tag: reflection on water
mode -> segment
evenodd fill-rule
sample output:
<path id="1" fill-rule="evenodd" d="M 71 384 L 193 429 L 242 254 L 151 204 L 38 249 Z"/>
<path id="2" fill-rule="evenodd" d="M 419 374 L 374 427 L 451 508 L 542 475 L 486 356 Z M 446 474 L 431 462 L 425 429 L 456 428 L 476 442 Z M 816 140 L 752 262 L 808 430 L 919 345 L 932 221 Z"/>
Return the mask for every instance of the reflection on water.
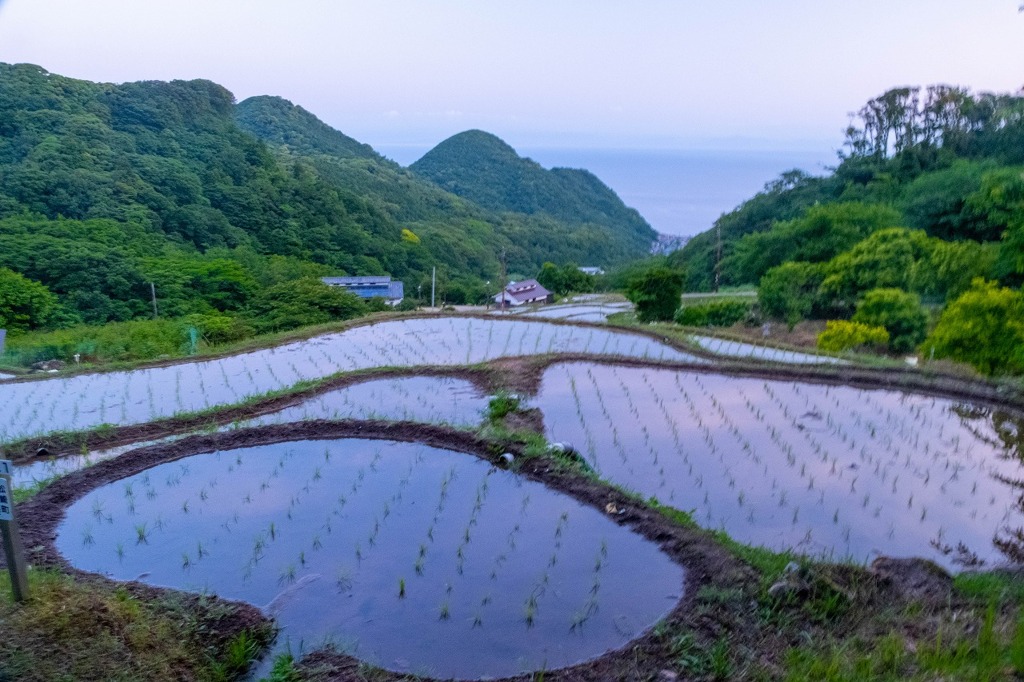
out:
<path id="1" fill-rule="evenodd" d="M 549 439 L 575 443 L 603 477 L 683 510 L 693 510 L 695 520 L 709 528 L 721 528 L 741 542 L 865 562 L 878 555 L 930 557 L 946 567 L 1003 560 L 992 538 L 1004 529 L 1021 527 L 1024 513 L 1020 505 L 1022 464 L 1009 420 L 986 412 L 970 412 L 952 401 L 912 394 L 661 370 L 566 363 L 547 369 L 536 404 L 543 412 Z"/>
<path id="2" fill-rule="evenodd" d="M 0 404 L 14 406 L 0 413 L 0 442 L 64 430 L 82 430 L 105 424 L 122 425 L 144 423 L 164 417 L 236 403 L 270 391 L 285 389 L 301 381 L 323 378 L 339 372 L 380 367 L 402 367 L 473 364 L 501 357 L 570 352 L 682 361 L 694 358 L 641 335 L 600 329 L 555 325 L 533 320 L 496 318 L 416 318 L 378 323 L 263 350 L 217 359 L 167 366 L 0 385 Z"/>
<path id="3" fill-rule="evenodd" d="M 126 580 L 213 593 L 264 607 L 283 628 L 277 648 L 308 649 L 328 640 L 343 644 L 360 658 L 390 669 L 450 677 L 506 676 L 543 667 L 550 669 L 591 659 L 638 636 L 674 607 L 683 590 L 683 571 L 656 546 L 587 506 L 467 455 L 416 444 L 346 439 L 284 443 L 199 455 L 160 466 L 92 492 L 71 506 L 58 534 L 57 547 L 76 567 Z"/>

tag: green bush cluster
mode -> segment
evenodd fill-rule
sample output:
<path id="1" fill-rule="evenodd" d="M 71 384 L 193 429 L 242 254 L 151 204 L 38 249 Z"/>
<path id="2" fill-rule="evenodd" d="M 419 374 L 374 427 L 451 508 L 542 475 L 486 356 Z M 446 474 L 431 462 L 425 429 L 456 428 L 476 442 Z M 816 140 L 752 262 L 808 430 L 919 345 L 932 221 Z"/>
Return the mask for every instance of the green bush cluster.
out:
<path id="1" fill-rule="evenodd" d="M 886 329 L 889 335 L 889 349 L 895 353 L 911 352 L 924 339 L 928 320 L 927 314 L 922 307 L 918 296 L 893 288 L 882 288 L 868 291 L 857 304 L 856 311 L 852 318 L 853 322 Z"/>
<path id="2" fill-rule="evenodd" d="M 890 337 L 888 331 L 883 327 L 867 325 L 862 323 L 842 320 L 831 320 L 826 323 L 826 329 L 817 336 L 817 347 L 823 350 L 831 352 L 842 352 L 855 349 L 862 349 L 881 350 L 888 346 Z"/>
<path id="3" fill-rule="evenodd" d="M 748 319 L 752 310 L 752 303 L 745 301 L 724 300 L 683 306 L 676 311 L 674 319 L 677 324 L 689 326 L 718 326 L 727 327 Z"/>
<path id="4" fill-rule="evenodd" d="M 1024 373 L 1024 293 L 978 279 L 970 289 L 946 308 L 932 332 L 922 344 L 922 350 L 939 358 L 948 358 L 970 364 L 982 373 L 990 375 Z"/>
<path id="5" fill-rule="evenodd" d="M 262 333 L 286 331 L 300 327 L 349 319 L 367 314 L 372 307 L 354 294 L 324 284 L 317 278 L 304 278 L 275 285 L 257 293 L 245 310 L 235 313 L 212 312 L 181 317 L 114 322 L 103 325 L 78 325 L 69 328 L 12 335 L 8 340 L 4 361 L 8 364 L 26 366 L 42 360 L 58 359 L 69 361 L 78 353 L 82 362 L 134 361 L 193 353 L 200 346 L 208 347 L 240 341 Z"/>

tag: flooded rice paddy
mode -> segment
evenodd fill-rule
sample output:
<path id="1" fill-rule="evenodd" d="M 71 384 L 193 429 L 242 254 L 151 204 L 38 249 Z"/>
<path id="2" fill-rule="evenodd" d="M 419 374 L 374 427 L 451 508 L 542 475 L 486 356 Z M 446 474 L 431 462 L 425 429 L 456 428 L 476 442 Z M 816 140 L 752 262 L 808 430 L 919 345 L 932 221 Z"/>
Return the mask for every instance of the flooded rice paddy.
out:
<path id="1" fill-rule="evenodd" d="M 725 339 L 712 336 L 691 335 L 690 339 L 704 350 L 722 356 L 738 358 L 746 358 L 791 364 L 847 364 L 842 360 L 834 357 L 786 350 Z"/>
<path id="2" fill-rule="evenodd" d="M 590 303 L 580 303 L 546 306 L 521 310 L 512 310 L 492 313 L 498 315 L 511 313 L 524 317 L 529 317 L 543 319 L 556 319 L 600 323 L 604 323 L 610 315 L 631 310 L 633 306 L 628 302 L 611 302 L 607 303 L 594 302 Z"/>
<path id="3" fill-rule="evenodd" d="M 267 349 L 222 358 L 121 372 L 98 373 L 36 381 L 0 384 L 0 405 L 11 406 L 0 413 L 0 442 L 60 431 L 83 430 L 104 424 L 129 425 L 235 403 L 307 380 L 324 378 L 338 372 L 381 367 L 449 366 L 471 364 L 503 357 L 553 353 L 587 353 L 659 360 L 692 361 L 697 359 L 645 336 L 589 327 L 577 327 L 520 319 L 480 318 L 415 318 L 368 325 Z"/>
<path id="4" fill-rule="evenodd" d="M 371 380 L 325 392 L 278 411 L 221 427 L 219 431 L 252 426 L 292 423 L 313 419 L 364 419 L 403 420 L 461 427 L 473 426 L 479 423 L 490 399 L 469 381 L 449 377 L 413 376 Z M 170 436 L 160 440 L 135 443 L 101 450 L 14 465 L 13 482 L 16 487 L 23 487 L 74 471 L 134 449 L 158 442 L 166 442 L 183 436 Z"/>
<path id="5" fill-rule="evenodd" d="M 203 454 L 168 463 L 91 492 L 71 506 L 58 534 L 56 546 L 76 567 L 120 579 L 217 594 L 263 606 L 284 628 L 276 646 L 299 652 L 330 641 L 363 659 L 389 669 L 446 677 L 502 676 L 542 668 L 551 669 L 591 659 L 638 636 L 673 608 L 683 592 L 683 570 L 650 542 L 574 500 L 464 454 L 411 443 L 344 439 L 331 441 L 300 441 Z"/>
<path id="6" fill-rule="evenodd" d="M 449 377 L 415 376 L 372 380 L 329 391 L 277 412 L 241 422 L 237 426 L 247 426 L 290 423 L 314 419 L 364 419 L 399 420 L 465 427 L 479 425 L 490 399 L 469 381 Z"/>
<path id="7" fill-rule="evenodd" d="M 949 568 L 1003 560 L 992 539 L 1006 529 L 1024 526 L 1021 498 L 1024 472 L 1016 425 L 996 415 L 949 400 L 911 394 L 667 370 L 566 363 L 549 367 L 534 405 L 542 410 L 549 440 L 573 442 L 603 478 L 689 512 L 705 527 L 724 530 L 740 542 L 863 562 L 879 555 L 928 557 Z"/>

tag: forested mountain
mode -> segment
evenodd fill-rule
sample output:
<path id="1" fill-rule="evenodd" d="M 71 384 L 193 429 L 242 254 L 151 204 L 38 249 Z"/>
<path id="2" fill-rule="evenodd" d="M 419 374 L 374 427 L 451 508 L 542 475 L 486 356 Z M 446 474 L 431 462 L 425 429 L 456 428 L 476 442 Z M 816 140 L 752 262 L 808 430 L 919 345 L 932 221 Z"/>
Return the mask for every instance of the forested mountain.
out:
<path id="1" fill-rule="evenodd" d="M 976 94 L 949 86 L 896 88 L 867 103 L 846 131 L 846 145 L 830 176 L 817 179 L 795 171 L 786 174 L 672 255 L 669 262 L 685 272 L 689 290 L 707 290 L 719 285 L 758 284 L 762 311 L 793 323 L 804 318 L 847 320 L 890 327 L 892 350 L 911 350 L 926 337 L 927 316 L 920 307 L 922 302 L 941 316 L 922 348 L 930 354 L 968 360 L 985 372 L 1024 371 L 1024 297 L 1018 289 L 1024 278 L 1024 95 Z M 913 317 L 912 333 L 881 322 L 898 313 L 904 322 Z"/>
<path id="2" fill-rule="evenodd" d="M 205 80 L 101 84 L 61 77 L 36 66 L 0 64 L 0 273 L 17 273 L 59 300 L 48 316 L 21 327 L 130 319 L 150 312 L 149 283 L 155 283 L 164 314 L 223 312 L 244 308 L 254 290 L 301 277 L 328 274 L 392 274 L 413 290 L 437 266 L 442 293 L 456 303 L 486 295 L 485 281 L 498 277 L 500 252 L 506 251 L 511 272 L 534 274 L 546 260 L 612 264 L 644 255 L 649 244 L 637 237 L 635 216 L 619 223 L 491 210 L 454 195 L 377 154 L 370 148 L 329 127 L 305 110 L 277 97 L 255 97 L 236 105 L 230 91 Z M 567 184 L 564 201 L 577 203 L 588 182 L 576 189 Z"/>
<path id="3" fill-rule="evenodd" d="M 513 148 L 494 135 L 478 130 L 470 130 L 448 138 L 410 166 L 411 170 L 453 193 L 491 210 L 545 215 L 571 223 L 589 223 L 608 226 L 627 232 L 639 244 L 650 245 L 657 235 L 638 212 L 625 206 L 616 194 L 592 174 L 585 170 L 563 168 L 545 169 L 532 160 L 520 157 Z"/>

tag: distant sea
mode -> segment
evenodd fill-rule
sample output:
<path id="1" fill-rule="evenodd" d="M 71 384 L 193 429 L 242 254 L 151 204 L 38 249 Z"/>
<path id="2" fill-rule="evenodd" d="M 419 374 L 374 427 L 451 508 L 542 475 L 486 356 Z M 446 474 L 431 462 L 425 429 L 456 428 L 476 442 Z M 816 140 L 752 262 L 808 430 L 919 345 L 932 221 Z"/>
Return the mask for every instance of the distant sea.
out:
<path id="1" fill-rule="evenodd" d="M 612 188 L 627 205 L 637 209 L 657 232 L 673 235 L 693 235 L 710 228 L 717 218 L 751 197 L 783 172 L 796 168 L 813 175 L 824 175 L 836 162 L 835 151 L 824 147 L 817 150 L 679 150 L 565 148 L 544 147 L 540 148 L 516 148 L 519 154 L 533 159 L 546 168 L 557 166 L 588 169 Z M 377 147 L 378 152 L 408 166 L 429 149 L 382 145 Z"/>

